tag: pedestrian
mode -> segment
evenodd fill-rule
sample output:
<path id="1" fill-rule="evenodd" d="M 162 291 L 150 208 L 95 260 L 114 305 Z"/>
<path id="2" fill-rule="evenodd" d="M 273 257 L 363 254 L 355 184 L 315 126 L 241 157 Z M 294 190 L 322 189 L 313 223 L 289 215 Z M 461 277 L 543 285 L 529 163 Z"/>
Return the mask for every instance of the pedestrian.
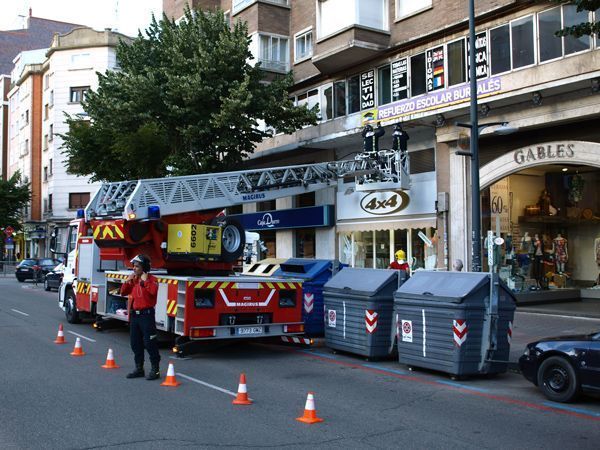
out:
<path id="1" fill-rule="evenodd" d="M 144 348 L 148 351 L 151 367 L 146 380 L 152 380 L 160 378 L 159 367 L 160 355 L 158 350 L 157 333 L 155 322 L 155 307 L 157 300 L 158 285 L 156 277 L 149 273 L 151 266 L 150 259 L 147 255 L 140 254 L 131 260 L 134 274 L 129 275 L 126 281 L 121 288 L 121 295 L 129 296 L 128 307 L 128 314 L 130 326 L 130 343 L 134 354 L 135 370 L 127 375 L 127 378 L 133 378 L 144 377 Z"/>
<path id="2" fill-rule="evenodd" d="M 463 266 L 463 261 L 460 259 L 455 259 L 453 263 L 453 270 L 456 271 L 460 272 L 463 270 L 464 264 Z"/>

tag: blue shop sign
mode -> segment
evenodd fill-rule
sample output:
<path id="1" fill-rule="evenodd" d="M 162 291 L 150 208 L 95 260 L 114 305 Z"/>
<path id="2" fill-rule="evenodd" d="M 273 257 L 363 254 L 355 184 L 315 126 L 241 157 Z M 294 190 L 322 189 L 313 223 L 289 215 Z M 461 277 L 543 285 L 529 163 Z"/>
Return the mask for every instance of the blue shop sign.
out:
<path id="1" fill-rule="evenodd" d="M 333 205 L 320 206 L 268 211 L 235 215 L 229 216 L 237 219 L 247 231 L 274 230 L 303 228 L 322 227 L 329 227 L 333 226 L 335 221 Z"/>

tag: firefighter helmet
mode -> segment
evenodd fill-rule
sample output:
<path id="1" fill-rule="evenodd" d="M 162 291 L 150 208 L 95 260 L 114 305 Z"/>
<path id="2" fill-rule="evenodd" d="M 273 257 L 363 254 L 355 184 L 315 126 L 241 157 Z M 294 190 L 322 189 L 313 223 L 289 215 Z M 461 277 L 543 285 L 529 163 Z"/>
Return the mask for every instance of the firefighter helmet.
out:
<path id="1" fill-rule="evenodd" d="M 140 264 L 143 271 L 144 272 L 149 272 L 151 268 L 151 263 L 150 259 L 147 255 L 141 254 L 139 254 L 133 258 L 130 262 L 133 265 L 136 261 Z"/>
<path id="2" fill-rule="evenodd" d="M 397 252 L 396 250 L 395 256 L 397 260 L 406 260 L 406 255 L 404 250 L 398 250 Z"/>

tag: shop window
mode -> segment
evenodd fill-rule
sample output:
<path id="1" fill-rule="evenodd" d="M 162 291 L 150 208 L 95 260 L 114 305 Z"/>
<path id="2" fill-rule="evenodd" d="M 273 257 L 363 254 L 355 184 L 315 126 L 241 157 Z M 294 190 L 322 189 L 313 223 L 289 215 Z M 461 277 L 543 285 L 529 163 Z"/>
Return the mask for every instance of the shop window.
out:
<path id="1" fill-rule="evenodd" d="M 348 81 L 348 100 L 347 104 L 348 108 L 348 114 L 356 113 L 360 111 L 360 78 L 359 74 L 349 78 Z"/>
<path id="2" fill-rule="evenodd" d="M 411 92 L 411 96 L 415 96 L 423 94 L 426 92 L 426 62 L 425 53 L 422 53 L 411 57 L 410 62 L 410 77 L 411 81 L 410 86 Z"/>
<path id="3" fill-rule="evenodd" d="M 305 229 L 296 230 L 295 235 L 296 233 L 295 245 L 296 243 L 295 253 L 296 257 L 303 258 L 315 258 L 315 228 L 309 228 Z"/>
<path id="4" fill-rule="evenodd" d="M 555 32 L 562 28 L 561 15 L 561 8 L 557 7 L 540 13 L 538 15 L 539 51 L 539 56 L 540 62 L 544 62 L 562 57 L 562 39 L 556 36 Z"/>
<path id="5" fill-rule="evenodd" d="M 463 83 L 467 81 L 466 68 L 467 67 L 466 60 L 466 47 L 465 40 L 464 38 L 448 44 L 447 47 L 448 69 L 448 85 L 451 86 Z"/>
<path id="6" fill-rule="evenodd" d="M 389 230 L 378 230 L 374 232 L 375 239 L 374 243 L 375 265 L 376 269 L 387 269 L 391 261 L 390 260 L 390 234 Z"/>
<path id="7" fill-rule="evenodd" d="M 508 24 L 490 30 L 490 48 L 491 70 L 492 75 L 510 71 L 511 67 L 510 54 L 510 32 Z"/>
<path id="8" fill-rule="evenodd" d="M 264 245 L 267 249 L 264 255 L 265 258 L 272 258 L 276 257 L 276 231 L 272 230 L 260 230 L 260 238 Z"/>
<path id="9" fill-rule="evenodd" d="M 313 192 L 309 192 L 307 193 L 301 194 L 296 197 L 296 208 L 316 206 L 315 205 L 315 193 Z"/>
<path id="10" fill-rule="evenodd" d="M 410 152 L 410 173 L 415 174 L 435 171 L 435 154 L 434 149 L 426 149 L 424 150 Z"/>
<path id="11" fill-rule="evenodd" d="M 69 193 L 69 209 L 75 209 L 84 208 L 89 203 L 90 197 L 90 193 Z"/>
<path id="12" fill-rule="evenodd" d="M 378 84 L 377 88 L 378 92 L 378 105 L 383 105 L 387 104 L 391 102 L 391 69 L 389 63 L 388 65 L 378 68 Z"/>
<path id="13" fill-rule="evenodd" d="M 600 21 L 600 8 L 594 12 L 594 21 L 596 22 Z M 596 33 L 596 47 L 597 49 L 600 48 L 600 33 Z"/>
<path id="14" fill-rule="evenodd" d="M 334 117 L 340 117 L 346 115 L 346 80 L 337 81 L 333 84 L 334 94 Z"/>
<path id="15" fill-rule="evenodd" d="M 534 44 L 534 37 L 533 16 L 529 16 L 510 22 L 511 30 L 512 64 L 512 68 L 515 69 L 532 65 L 535 63 Z"/>
<path id="16" fill-rule="evenodd" d="M 588 11 L 585 10 L 578 12 L 576 5 L 563 5 L 563 27 L 569 27 L 577 25 L 583 22 L 589 21 L 589 16 Z M 570 35 L 564 37 L 564 49 L 565 55 L 571 54 L 587 50 L 590 48 L 590 36 L 582 36 L 578 38 Z"/>
<path id="17" fill-rule="evenodd" d="M 269 201 L 257 202 L 256 207 L 257 205 L 257 211 L 261 212 L 264 211 L 271 211 L 276 210 L 276 200 L 267 200 Z"/>

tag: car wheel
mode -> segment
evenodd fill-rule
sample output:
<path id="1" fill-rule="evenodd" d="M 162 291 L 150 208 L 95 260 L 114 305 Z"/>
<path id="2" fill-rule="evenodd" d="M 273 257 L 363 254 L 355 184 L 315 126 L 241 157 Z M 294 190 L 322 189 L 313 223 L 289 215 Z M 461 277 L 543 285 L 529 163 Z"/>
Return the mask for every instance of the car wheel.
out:
<path id="1" fill-rule="evenodd" d="M 65 300 L 65 313 L 67 321 L 72 324 L 76 324 L 80 322 L 79 312 L 76 309 L 76 297 L 73 291 L 69 291 Z"/>
<path id="2" fill-rule="evenodd" d="M 18 282 L 22 282 L 20 283 L 24 282 L 24 279 L 20 277 L 17 277 Z"/>
<path id="3" fill-rule="evenodd" d="M 217 217 L 212 222 L 213 224 L 222 226 L 221 251 L 221 257 L 224 262 L 235 262 L 243 253 L 245 242 L 245 232 L 242 226 L 236 219 L 225 217 Z"/>
<path id="4" fill-rule="evenodd" d="M 538 370 L 537 378 L 538 384 L 545 396 L 553 401 L 560 402 L 569 402 L 575 399 L 579 392 L 579 380 L 576 371 L 566 358 L 559 356 L 552 356 L 542 362 Z"/>
<path id="5" fill-rule="evenodd" d="M 44 279 L 44 290 L 46 291 L 50 291 L 50 287 L 47 279 Z"/>

